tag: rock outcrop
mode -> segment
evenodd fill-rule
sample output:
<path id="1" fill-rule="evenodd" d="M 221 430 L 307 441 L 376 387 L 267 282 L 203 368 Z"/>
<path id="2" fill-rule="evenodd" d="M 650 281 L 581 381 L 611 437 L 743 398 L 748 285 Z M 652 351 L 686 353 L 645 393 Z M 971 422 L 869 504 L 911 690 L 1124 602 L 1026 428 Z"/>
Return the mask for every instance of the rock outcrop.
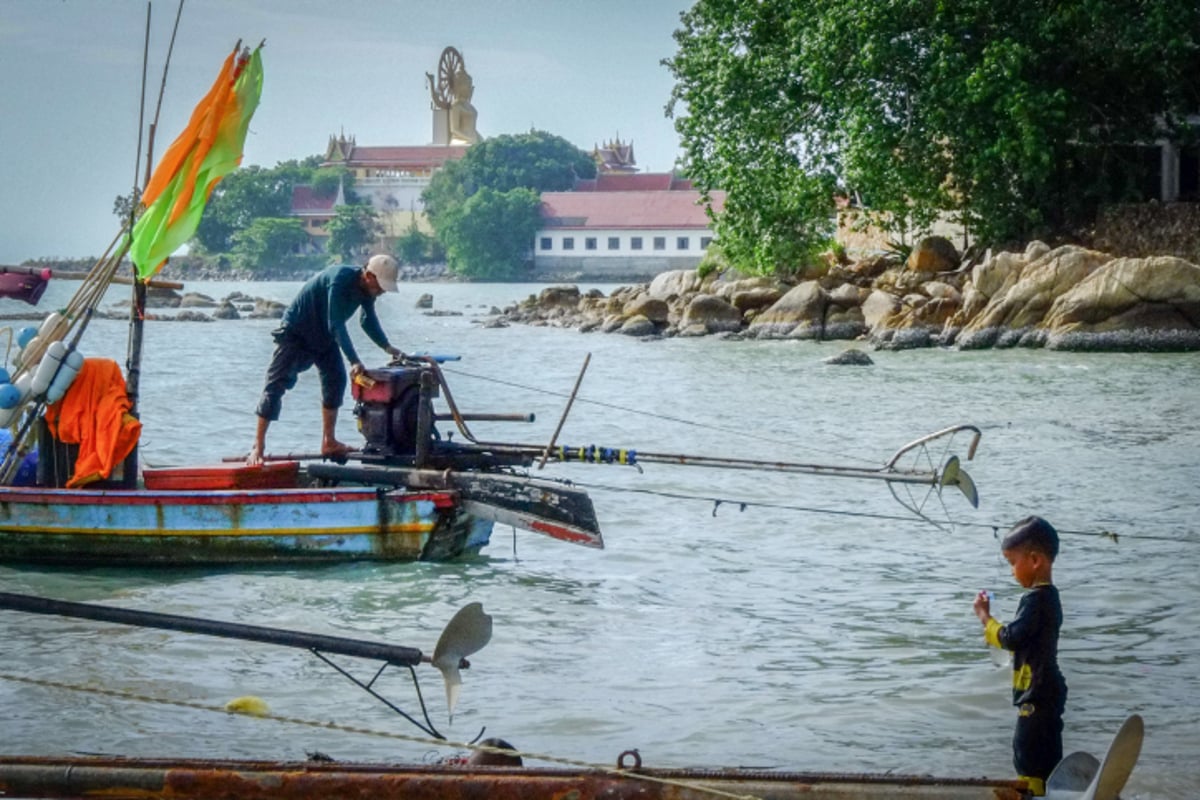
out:
<path id="1" fill-rule="evenodd" d="M 833 263 L 822 277 L 794 282 L 775 278 L 702 275 L 694 271 L 665 272 L 646 285 L 621 287 L 606 297 L 594 290 L 583 297 L 574 286 L 553 287 L 503 312 L 503 321 L 615 332 L 636 336 L 702 336 L 715 334 L 770 339 L 866 340 L 878 350 L 951 345 L 963 349 L 1019 346 L 1077 350 L 1200 350 L 1200 266 L 1174 257 L 1122 258 L 1076 246 L 1051 247 L 1032 241 L 1023 252 L 989 253 L 976 263 L 964 263 L 948 241 L 934 237 L 922 241 L 904 262 L 877 256 L 852 264 Z"/>

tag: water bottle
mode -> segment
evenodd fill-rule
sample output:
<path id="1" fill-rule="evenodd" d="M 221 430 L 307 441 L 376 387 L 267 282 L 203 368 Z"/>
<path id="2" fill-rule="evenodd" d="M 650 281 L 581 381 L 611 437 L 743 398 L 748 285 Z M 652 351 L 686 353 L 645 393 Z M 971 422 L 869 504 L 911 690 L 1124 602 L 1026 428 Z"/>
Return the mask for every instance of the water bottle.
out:
<path id="1" fill-rule="evenodd" d="M 999 667 L 1008 667 L 1011 663 L 1011 654 L 1006 650 L 988 645 L 989 655 L 994 666 Z M 995 618 L 994 593 L 990 590 L 983 590 L 983 594 L 987 597 L 991 615 Z"/>

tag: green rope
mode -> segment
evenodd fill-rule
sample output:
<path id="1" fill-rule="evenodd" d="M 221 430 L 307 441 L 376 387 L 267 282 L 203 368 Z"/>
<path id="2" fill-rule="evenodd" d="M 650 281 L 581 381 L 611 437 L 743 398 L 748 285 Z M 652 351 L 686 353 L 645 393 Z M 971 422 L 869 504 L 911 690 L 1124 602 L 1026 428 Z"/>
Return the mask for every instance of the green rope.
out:
<path id="1" fill-rule="evenodd" d="M 737 800 L 763 800 L 757 796 L 732 793 L 693 782 L 659 777 L 633 771 L 540 753 L 498 748 L 486 745 L 435 739 L 342 724 L 330 721 L 324 722 L 264 712 L 246 715 L 277 722 L 354 734 L 384 738 L 432 747 L 448 747 L 524 758 L 605 773 L 612 776 L 674 786 Z M 0 679 L 45 688 L 74 691 L 132 701 L 226 714 L 234 713 L 224 707 L 193 701 L 159 697 L 128 691 L 4 673 L 0 673 Z"/>

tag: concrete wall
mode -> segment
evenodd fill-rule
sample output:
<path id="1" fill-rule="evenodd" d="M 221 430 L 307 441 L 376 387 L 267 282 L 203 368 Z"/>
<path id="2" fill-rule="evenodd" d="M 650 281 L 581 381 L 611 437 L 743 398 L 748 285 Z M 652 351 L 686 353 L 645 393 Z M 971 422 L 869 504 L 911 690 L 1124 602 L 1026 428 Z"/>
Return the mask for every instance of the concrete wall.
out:
<path id="1" fill-rule="evenodd" d="M 534 275 L 549 279 L 635 281 L 649 280 L 664 271 L 680 269 L 696 269 L 705 254 L 704 240 L 711 241 L 713 232 L 707 229 L 655 229 L 547 228 L 538 231 L 533 243 Z M 663 249 L 654 250 L 655 238 L 662 238 Z M 641 249 L 634 249 L 634 238 L 641 239 Z M 687 239 L 687 249 L 679 248 L 680 239 Z M 588 240 L 594 240 L 594 249 L 587 249 Z M 571 240 L 571 249 L 564 248 L 565 240 Z M 610 247 L 610 240 L 615 240 L 616 247 Z"/>
<path id="2" fill-rule="evenodd" d="M 539 256 L 535 258 L 533 277 L 537 280 L 557 281 L 562 280 L 579 281 L 583 280 L 601 282 L 646 282 L 665 271 L 697 268 L 701 258 L 699 254 L 689 256 L 652 256 L 615 258 L 591 256 Z"/>

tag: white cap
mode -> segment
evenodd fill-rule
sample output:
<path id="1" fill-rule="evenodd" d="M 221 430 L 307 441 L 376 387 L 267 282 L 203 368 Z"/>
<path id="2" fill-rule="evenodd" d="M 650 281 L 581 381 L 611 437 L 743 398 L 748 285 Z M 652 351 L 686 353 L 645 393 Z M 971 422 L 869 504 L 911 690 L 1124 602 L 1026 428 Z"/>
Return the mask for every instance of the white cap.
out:
<path id="1" fill-rule="evenodd" d="M 371 257 L 367 262 L 366 269 L 374 274 L 381 288 L 389 292 L 398 292 L 397 279 L 398 265 L 395 259 L 387 255 L 380 254 Z"/>

